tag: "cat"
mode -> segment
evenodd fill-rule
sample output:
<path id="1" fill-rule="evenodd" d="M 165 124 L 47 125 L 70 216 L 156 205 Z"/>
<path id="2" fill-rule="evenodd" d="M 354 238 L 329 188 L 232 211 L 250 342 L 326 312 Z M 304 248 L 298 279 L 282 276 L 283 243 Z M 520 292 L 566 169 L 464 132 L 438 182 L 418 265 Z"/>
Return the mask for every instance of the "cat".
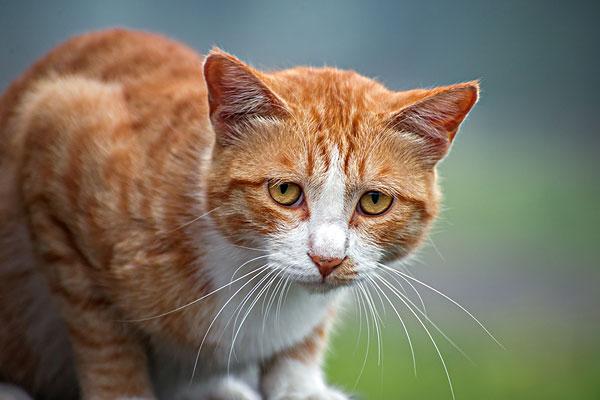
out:
<path id="1" fill-rule="evenodd" d="M 327 384 L 321 368 L 328 335 L 342 301 L 356 284 L 375 277 L 385 264 L 405 258 L 417 248 L 438 212 L 440 195 L 436 181 L 436 165 L 447 153 L 462 121 L 478 99 L 478 81 L 434 88 L 395 92 L 355 72 L 330 68 L 299 67 L 263 73 L 218 48 L 203 57 L 187 47 L 156 34 L 117 29 L 76 36 L 50 52 L 9 87 L 0 102 L 0 382 L 16 385 L 38 399 L 287 399 L 342 400 L 350 396 Z"/>

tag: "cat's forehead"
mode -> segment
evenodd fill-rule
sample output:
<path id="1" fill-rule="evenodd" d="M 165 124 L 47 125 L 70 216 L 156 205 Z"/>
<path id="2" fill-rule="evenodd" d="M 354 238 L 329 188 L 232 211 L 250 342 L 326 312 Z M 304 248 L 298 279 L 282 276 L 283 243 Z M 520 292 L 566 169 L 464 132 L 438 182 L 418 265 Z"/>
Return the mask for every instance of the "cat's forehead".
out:
<path id="1" fill-rule="evenodd" d="M 377 81 L 363 76 L 351 70 L 341 70 L 333 68 L 321 68 L 300 67 L 278 72 L 272 75 L 274 88 L 277 94 L 281 96 L 290 108 L 299 113 L 310 113 L 315 119 L 319 119 L 324 122 L 339 123 L 350 122 L 351 118 L 356 115 L 386 112 L 393 106 L 394 94 Z"/>
<path id="2" fill-rule="evenodd" d="M 377 189 L 387 192 L 401 194 L 406 197 L 421 198 L 425 195 L 422 169 L 410 156 L 410 152 L 401 141 L 395 139 L 386 131 L 363 132 L 355 135 L 331 134 L 331 131 L 313 126 L 309 127 L 304 126 L 294 134 L 284 130 L 280 137 L 281 142 L 273 142 L 275 148 L 267 153 L 271 155 L 264 165 L 279 177 L 302 183 L 309 189 L 320 191 L 328 189 L 327 181 L 333 176 L 344 186 L 346 192 L 358 192 Z"/>
<path id="3" fill-rule="evenodd" d="M 293 140 L 303 145 L 305 151 L 318 154 L 327 163 L 333 151 L 337 151 L 343 159 L 345 167 L 349 167 L 349 162 L 353 155 L 364 157 L 358 153 L 372 150 L 373 142 L 380 139 L 392 112 L 397 106 L 397 95 L 376 81 L 365 77 L 353 71 L 330 68 L 315 68 L 301 67 L 279 72 L 273 75 L 275 79 L 271 82 L 276 92 L 283 100 L 293 116 L 284 123 L 283 131 L 293 131 L 298 134 L 285 140 L 294 147 Z"/>
<path id="4" fill-rule="evenodd" d="M 415 188 L 416 176 L 422 173 L 421 166 L 412 159 L 411 143 L 404 141 L 390 130 L 387 122 L 391 113 L 397 106 L 398 97 L 379 83 L 354 72 L 327 68 L 306 68 L 302 67 L 275 73 L 269 84 L 292 112 L 292 116 L 274 123 L 265 130 L 260 127 L 262 133 L 254 143 L 253 153 L 264 155 L 255 159 L 257 177 L 265 171 L 278 179 L 286 179 L 304 184 L 316 190 L 324 190 L 326 180 L 334 171 L 348 191 L 379 188 L 386 191 L 398 192 L 413 188 L 420 192 L 420 188 Z"/>

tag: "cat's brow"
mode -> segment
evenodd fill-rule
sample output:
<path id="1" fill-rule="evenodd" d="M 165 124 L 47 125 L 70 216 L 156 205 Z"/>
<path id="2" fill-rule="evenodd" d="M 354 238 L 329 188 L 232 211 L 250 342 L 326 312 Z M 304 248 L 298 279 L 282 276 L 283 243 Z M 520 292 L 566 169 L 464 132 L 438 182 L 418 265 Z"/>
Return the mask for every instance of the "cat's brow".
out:
<path id="1" fill-rule="evenodd" d="M 257 187 L 263 185 L 265 181 L 265 179 L 257 180 L 243 179 L 233 178 L 235 179 L 231 179 L 228 183 L 227 189 L 228 193 L 237 187 L 244 186 Z"/>
<path id="2" fill-rule="evenodd" d="M 353 184 L 349 184 L 346 189 L 346 195 L 350 197 L 361 194 L 368 191 L 379 191 L 395 197 L 404 202 L 414 203 L 419 205 L 425 203 L 426 199 L 419 195 L 416 190 L 410 190 L 406 187 L 400 185 L 392 180 L 386 179 L 370 179 L 370 180 Z"/>

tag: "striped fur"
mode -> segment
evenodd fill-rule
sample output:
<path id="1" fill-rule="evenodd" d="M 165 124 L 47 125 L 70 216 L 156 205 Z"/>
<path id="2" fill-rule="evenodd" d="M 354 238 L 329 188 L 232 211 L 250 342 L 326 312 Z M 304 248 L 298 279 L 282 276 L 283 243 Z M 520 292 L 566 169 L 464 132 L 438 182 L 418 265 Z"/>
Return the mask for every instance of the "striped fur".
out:
<path id="1" fill-rule="evenodd" d="M 320 368 L 328 330 L 345 287 L 372 272 L 378 262 L 405 257 L 419 244 L 438 211 L 439 195 L 435 180 L 435 165 L 446 153 L 461 121 L 477 99 L 478 85 L 474 82 L 434 89 L 394 92 L 353 72 L 326 68 L 295 68 L 266 74 L 215 48 L 205 59 L 186 47 L 156 35 L 116 29 L 77 37 L 56 48 L 13 83 L 0 100 L 0 380 L 20 385 L 38 398 L 174 398 L 181 388 L 183 398 L 285 398 L 344 399 L 343 394 L 326 386 Z M 268 197 L 267 179 L 298 182 L 307 197 L 301 208 L 283 208 Z M 394 196 L 393 206 L 381 217 L 367 217 L 356 212 L 357 199 L 367 190 L 379 190 Z M 285 278 L 287 299 L 266 317 L 243 301 L 262 291 L 265 297 Z M 307 254 L 313 250 L 323 256 L 344 258 L 344 263 L 325 279 L 321 277 Z M 194 393 L 184 384 L 193 370 L 200 389 Z M 244 274 L 251 274 L 226 290 L 219 288 Z"/>

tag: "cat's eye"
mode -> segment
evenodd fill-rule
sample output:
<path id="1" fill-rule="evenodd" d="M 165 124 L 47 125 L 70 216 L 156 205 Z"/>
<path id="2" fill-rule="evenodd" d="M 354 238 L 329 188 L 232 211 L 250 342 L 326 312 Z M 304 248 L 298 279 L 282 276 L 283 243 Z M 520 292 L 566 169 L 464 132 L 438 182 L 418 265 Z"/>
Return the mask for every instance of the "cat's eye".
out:
<path id="1" fill-rule="evenodd" d="M 290 207 L 293 206 L 298 205 L 302 202 L 303 194 L 301 187 L 299 185 L 292 182 L 269 182 L 268 190 L 272 198 L 278 203 L 282 205 Z"/>
<path id="2" fill-rule="evenodd" d="M 363 194 L 360 199 L 358 204 L 358 208 L 361 213 L 368 215 L 379 215 L 383 213 L 388 210 L 392 203 L 393 198 L 391 196 L 378 191 L 370 191 Z"/>

